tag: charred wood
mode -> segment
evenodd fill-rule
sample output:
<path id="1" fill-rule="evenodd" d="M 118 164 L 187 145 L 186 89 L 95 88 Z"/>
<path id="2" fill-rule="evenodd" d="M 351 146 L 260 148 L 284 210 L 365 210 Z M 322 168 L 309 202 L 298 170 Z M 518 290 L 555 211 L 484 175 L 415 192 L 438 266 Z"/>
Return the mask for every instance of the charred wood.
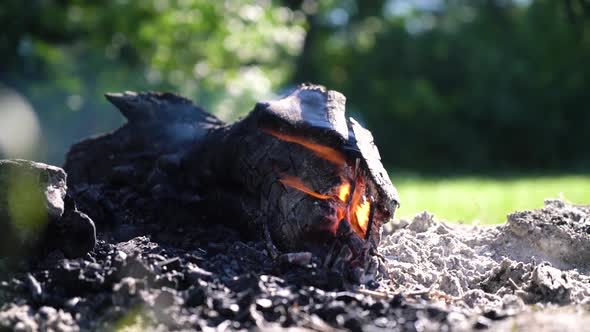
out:
<path id="1" fill-rule="evenodd" d="M 65 168 L 70 176 L 68 182 L 79 201 L 86 206 L 100 227 L 119 233 L 123 224 L 136 223 L 154 224 L 156 229 L 196 222 L 228 224 L 261 239 L 266 238 L 272 255 L 275 247 L 282 251 L 308 251 L 324 257 L 334 241 L 343 240 L 355 257 L 380 243 L 380 227 L 392 217 L 399 202 L 397 193 L 380 161 L 380 157 L 371 134 L 356 121 L 345 117 L 345 97 L 337 92 L 313 85 L 302 85 L 279 100 L 259 102 L 245 118 L 233 124 L 226 124 L 185 99 L 172 94 L 140 93 L 107 94 L 108 98 L 129 121 L 123 127 L 109 134 L 86 140 L 75 145 L 68 154 Z M 344 221 L 351 229 L 346 238 L 337 236 L 338 225 Z"/>

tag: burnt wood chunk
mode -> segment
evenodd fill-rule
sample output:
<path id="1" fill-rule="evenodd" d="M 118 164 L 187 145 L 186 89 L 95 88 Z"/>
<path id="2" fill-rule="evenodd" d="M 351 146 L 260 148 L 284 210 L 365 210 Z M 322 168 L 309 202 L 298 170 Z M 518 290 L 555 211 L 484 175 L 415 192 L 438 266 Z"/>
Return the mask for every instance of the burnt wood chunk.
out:
<path id="1" fill-rule="evenodd" d="M 262 118 L 268 115 L 269 121 L 284 121 L 285 124 L 293 128 L 323 129 L 339 137 L 344 141 L 348 140 L 348 128 L 345 116 L 345 104 L 346 98 L 339 92 L 328 90 L 320 86 L 304 85 L 281 99 L 272 101 L 260 102 L 256 105 L 255 112 L 261 112 L 258 117 Z"/>
<path id="2" fill-rule="evenodd" d="M 379 244 L 381 226 L 392 217 L 400 200 L 382 164 L 371 133 L 354 120 L 345 116 L 345 96 L 320 86 L 304 84 L 278 100 L 261 102 L 243 119 L 230 125 L 224 123 L 183 98 L 172 94 L 138 93 L 108 94 L 107 98 L 125 115 L 129 122 L 115 132 L 78 143 L 68 154 L 65 168 L 70 176 L 69 183 L 80 202 L 89 206 L 100 226 L 118 228 L 121 223 L 151 223 L 161 225 L 191 222 L 226 223 L 269 241 L 269 251 L 308 251 L 323 257 L 339 241 L 348 248 L 354 262 Z M 351 229 L 346 239 L 336 235 L 341 222 L 347 223 Z"/>

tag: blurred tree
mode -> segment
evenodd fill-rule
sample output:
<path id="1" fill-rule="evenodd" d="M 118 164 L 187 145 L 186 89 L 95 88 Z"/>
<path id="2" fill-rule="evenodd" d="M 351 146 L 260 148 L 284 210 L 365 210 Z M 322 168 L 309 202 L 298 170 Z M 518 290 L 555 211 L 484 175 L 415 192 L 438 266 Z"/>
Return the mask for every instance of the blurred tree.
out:
<path id="1" fill-rule="evenodd" d="M 391 0 L 382 2 L 338 1 L 307 17 L 315 37 L 307 37 L 303 48 L 305 60 L 300 62 L 295 75 L 296 80 L 307 80 L 319 82 L 341 91 L 348 97 L 348 105 L 373 131 L 386 163 L 393 167 L 434 172 L 465 171 L 495 171 L 521 169 L 531 170 L 589 168 L 590 152 L 583 145 L 590 140 L 590 133 L 586 128 L 590 122 L 590 114 L 587 109 L 590 98 L 584 83 L 590 74 L 590 43 L 589 26 L 585 16 L 588 2 L 543 0 L 531 1 L 469 0 Z M 567 6 L 572 6 L 576 24 L 567 21 Z"/>
<path id="2" fill-rule="evenodd" d="M 303 15 L 269 0 L 251 1 L 160 0 L 140 1 L 119 0 L 102 2 L 45 0 L 31 1 L 25 6 L 22 1 L 5 0 L 0 7 L 0 19 L 3 23 L 3 33 L 0 37 L 0 82 L 16 89 L 30 100 L 41 118 L 44 137 L 50 143 L 41 146 L 47 150 L 41 159 L 60 160 L 66 147 L 79 138 L 112 128 L 122 121 L 115 112 L 101 111 L 108 107 L 101 96 L 105 91 L 159 89 L 172 90 L 195 99 L 200 104 L 213 109 L 223 118 L 235 118 L 251 109 L 256 99 L 268 97 L 286 81 L 292 69 L 291 65 L 299 52 L 305 35 Z"/>
<path id="3" fill-rule="evenodd" d="M 590 141 L 587 82 L 590 72 L 590 9 L 589 0 L 311 0 L 255 1 L 155 0 L 139 1 L 117 0 L 103 2 L 48 0 L 19 1 L 4 0 L 0 8 L 0 21 L 4 23 L 0 41 L 0 83 L 15 89 L 32 103 L 44 128 L 40 159 L 56 162 L 74 140 L 115 127 L 122 120 L 101 98 L 104 91 L 158 89 L 172 90 L 189 96 L 227 120 L 249 111 L 255 99 L 270 97 L 272 92 L 302 81 L 313 81 L 341 91 L 348 97 L 348 109 L 372 129 L 386 163 L 393 167 L 432 172 L 567 169 L 589 169 L 590 155 L 585 143 Z"/>

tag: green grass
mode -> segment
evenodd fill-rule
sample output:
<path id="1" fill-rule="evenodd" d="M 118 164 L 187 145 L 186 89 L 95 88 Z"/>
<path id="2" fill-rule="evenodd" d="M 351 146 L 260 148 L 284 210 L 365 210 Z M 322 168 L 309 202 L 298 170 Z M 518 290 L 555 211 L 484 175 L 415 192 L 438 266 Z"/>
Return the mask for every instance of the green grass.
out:
<path id="1" fill-rule="evenodd" d="M 573 203 L 580 204 L 590 204 L 590 176 L 569 175 L 565 176 L 511 177 L 425 177 L 421 177 L 392 174 L 391 178 L 398 190 L 402 201 L 401 207 L 396 214 L 396 218 L 411 218 L 423 210 L 427 210 L 434 214 L 438 219 L 468 223 L 495 224 L 504 222 L 508 213 L 519 210 L 539 208 L 543 206 L 544 198 L 557 198 L 561 197 Z"/>

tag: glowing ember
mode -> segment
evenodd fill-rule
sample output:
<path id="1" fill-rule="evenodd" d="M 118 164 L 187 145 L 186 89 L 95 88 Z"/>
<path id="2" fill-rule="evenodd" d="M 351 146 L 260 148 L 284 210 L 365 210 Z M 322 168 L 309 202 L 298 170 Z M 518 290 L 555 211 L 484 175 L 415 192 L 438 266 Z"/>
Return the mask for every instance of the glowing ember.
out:
<path id="1" fill-rule="evenodd" d="M 370 212 L 370 210 L 371 204 L 367 201 L 365 201 L 359 205 L 356 206 L 355 212 L 355 216 L 359 227 L 363 232 L 363 234 L 365 234 L 367 230 Z"/>
<path id="2" fill-rule="evenodd" d="M 371 204 L 365 197 L 365 193 L 366 187 L 362 176 L 357 177 L 353 192 L 351 192 L 352 186 L 351 181 L 355 181 L 342 175 L 340 186 L 329 195 L 319 193 L 308 187 L 300 178 L 293 176 L 283 176 L 279 181 L 285 185 L 301 191 L 313 197 L 324 200 L 332 199 L 337 200 L 338 204 L 336 211 L 336 219 L 338 222 L 344 219 L 349 221 L 354 231 L 363 239 L 367 231 L 370 216 Z M 261 130 L 283 141 L 298 144 L 307 148 L 319 157 L 324 159 L 340 167 L 346 166 L 346 160 L 344 154 L 330 147 L 318 144 L 306 138 L 285 134 L 272 129 L 263 129 Z M 338 226 L 337 222 L 331 231 L 335 232 Z M 342 168 L 341 174 L 345 173 Z"/>
<path id="3" fill-rule="evenodd" d="M 338 197 L 342 202 L 346 202 L 350 193 L 350 183 L 346 181 L 340 186 Z"/>
<path id="4" fill-rule="evenodd" d="M 371 204 L 364 196 L 365 186 L 362 177 L 358 179 L 351 199 L 348 205 L 346 205 L 350 194 L 351 186 L 345 179 L 338 189 L 338 194 L 337 196 L 318 193 L 305 185 L 301 179 L 293 176 L 285 176 L 278 181 L 285 185 L 301 191 L 309 195 L 322 200 L 333 199 L 338 199 L 339 203 L 336 214 L 337 220 L 339 221 L 345 218 L 349 221 L 352 227 L 358 235 L 364 238 L 367 230 L 369 221 Z M 337 224 L 332 231 L 336 232 Z"/>
<path id="5" fill-rule="evenodd" d="M 344 154 L 330 147 L 318 144 L 306 138 L 290 135 L 288 135 L 272 129 L 264 129 L 263 127 L 262 131 L 269 134 L 274 136 L 279 139 L 285 141 L 292 143 L 298 144 L 307 148 L 315 153 L 319 157 L 326 160 L 331 162 L 336 165 L 340 166 L 344 166 L 346 162 Z"/>
<path id="6" fill-rule="evenodd" d="M 314 197 L 324 200 L 332 198 L 331 196 L 318 193 L 314 191 L 305 185 L 299 178 L 291 176 L 286 176 L 278 180 L 282 183 L 287 186 L 294 188 Z"/>
<path id="7" fill-rule="evenodd" d="M 364 181 L 362 177 L 358 177 L 355 185 L 355 189 L 352 194 L 352 198 L 348 207 L 348 217 L 350 223 L 353 229 L 362 237 L 365 235 L 367 228 L 369 217 L 370 207 L 370 203 L 364 198 L 365 186 Z"/>

